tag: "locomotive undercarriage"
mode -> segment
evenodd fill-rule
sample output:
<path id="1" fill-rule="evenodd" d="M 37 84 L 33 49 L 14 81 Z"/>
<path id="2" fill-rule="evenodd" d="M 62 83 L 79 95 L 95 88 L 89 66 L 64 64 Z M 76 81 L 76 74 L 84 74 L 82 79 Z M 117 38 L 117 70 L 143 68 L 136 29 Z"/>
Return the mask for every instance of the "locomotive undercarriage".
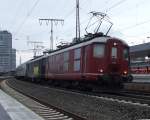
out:
<path id="1" fill-rule="evenodd" d="M 46 80 L 43 78 L 25 78 L 26 80 L 41 84 L 47 84 L 51 86 L 57 87 L 68 88 L 73 89 L 90 90 L 107 88 L 108 90 L 108 88 L 113 89 L 121 89 L 123 86 L 123 78 L 117 75 L 116 76 L 112 75 L 102 75 L 104 76 L 100 76 L 96 77 L 99 79 L 93 81 L 89 80 L 77 80 L 79 81 L 71 80 Z"/>
<path id="2" fill-rule="evenodd" d="M 123 86 L 123 80 L 121 76 L 116 74 L 117 75 L 108 74 L 110 75 L 106 74 L 102 76 L 98 76 L 98 83 L 102 86 L 106 86 L 104 87 L 108 86 L 106 87 L 110 88 L 114 89 L 112 88 L 116 89 L 124 87 Z"/>

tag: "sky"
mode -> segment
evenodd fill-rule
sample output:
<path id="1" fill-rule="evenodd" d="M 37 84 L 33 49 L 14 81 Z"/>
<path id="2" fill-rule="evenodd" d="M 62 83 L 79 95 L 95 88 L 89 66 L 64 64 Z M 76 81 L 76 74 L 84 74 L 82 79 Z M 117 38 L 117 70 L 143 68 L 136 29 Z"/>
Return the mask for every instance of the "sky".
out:
<path id="1" fill-rule="evenodd" d="M 75 35 L 75 17 L 76 13 L 75 12 L 76 0 L 0 0 L 0 30 L 7 30 L 12 33 L 12 38 L 13 46 L 17 51 L 17 65 L 26 61 L 32 58 L 33 54 L 32 50 L 33 46 L 30 41 L 34 41 L 39 42 L 38 46 L 43 46 L 43 50 L 49 49 L 50 43 L 50 30 L 51 26 L 48 22 L 48 26 L 44 21 L 41 26 L 38 18 L 46 19 L 44 18 L 49 18 L 64 19 L 64 24 L 60 22 L 54 24 L 54 46 L 58 45 L 61 41 L 66 42 L 71 42 Z M 81 36 L 84 36 L 85 32 L 85 28 L 90 18 L 90 11 L 104 12 L 109 16 L 110 20 L 113 24 L 113 26 L 109 34 L 114 37 L 117 37 L 126 41 L 129 45 L 133 45 L 140 44 L 146 42 L 150 42 L 150 13 L 149 15 L 150 9 L 150 0 L 80 0 L 80 14 L 81 32 Z"/>

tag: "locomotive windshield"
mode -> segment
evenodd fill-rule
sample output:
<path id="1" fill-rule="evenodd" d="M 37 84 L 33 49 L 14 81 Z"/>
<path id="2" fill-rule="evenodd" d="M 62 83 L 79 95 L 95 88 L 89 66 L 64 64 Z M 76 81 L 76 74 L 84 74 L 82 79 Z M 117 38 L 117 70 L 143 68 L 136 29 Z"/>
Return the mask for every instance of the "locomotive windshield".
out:
<path id="1" fill-rule="evenodd" d="M 93 56 L 97 58 L 105 57 L 104 56 L 105 45 L 103 44 L 94 44 L 93 51 Z"/>
<path id="2" fill-rule="evenodd" d="M 129 51 L 126 47 L 123 51 L 123 59 L 128 60 L 129 60 L 129 56 L 128 58 L 129 54 Z"/>

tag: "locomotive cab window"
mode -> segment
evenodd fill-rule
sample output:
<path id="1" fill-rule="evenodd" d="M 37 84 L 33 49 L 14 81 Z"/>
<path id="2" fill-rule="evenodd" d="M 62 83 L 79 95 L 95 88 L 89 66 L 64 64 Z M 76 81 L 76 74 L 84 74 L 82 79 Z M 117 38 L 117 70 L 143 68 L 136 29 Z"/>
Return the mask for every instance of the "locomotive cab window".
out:
<path id="1" fill-rule="evenodd" d="M 129 51 L 126 47 L 123 51 L 123 59 L 128 60 L 129 60 Z"/>
<path id="2" fill-rule="evenodd" d="M 104 57 L 105 45 L 103 44 L 94 44 L 93 49 L 93 57 L 99 58 Z"/>
<path id="3" fill-rule="evenodd" d="M 111 56 L 113 58 L 117 58 L 117 48 L 116 47 L 112 47 Z"/>

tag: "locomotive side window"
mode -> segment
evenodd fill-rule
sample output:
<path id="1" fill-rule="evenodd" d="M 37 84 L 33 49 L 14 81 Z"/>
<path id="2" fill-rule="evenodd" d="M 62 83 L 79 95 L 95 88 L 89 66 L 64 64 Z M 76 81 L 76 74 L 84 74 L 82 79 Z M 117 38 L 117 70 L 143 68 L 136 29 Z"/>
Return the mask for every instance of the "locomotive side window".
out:
<path id="1" fill-rule="evenodd" d="M 129 52 L 127 48 L 123 50 L 123 59 L 128 60 L 129 60 Z"/>
<path id="2" fill-rule="evenodd" d="M 74 59 L 80 59 L 81 53 L 81 49 L 79 48 L 80 49 L 76 49 L 74 53 Z"/>
<path id="3" fill-rule="evenodd" d="M 56 57 L 56 62 L 55 60 L 56 64 L 56 70 L 58 73 L 60 64 L 59 62 L 60 58 L 60 54 L 57 54 Z"/>
<path id="4" fill-rule="evenodd" d="M 81 53 L 81 49 L 79 48 L 77 49 L 75 49 L 74 52 L 74 71 L 80 71 L 80 63 Z"/>
<path id="5" fill-rule="evenodd" d="M 69 52 L 65 52 L 64 55 L 64 60 L 63 69 L 64 71 L 68 71 L 69 63 L 68 64 L 69 60 Z"/>
<path id="6" fill-rule="evenodd" d="M 117 48 L 116 47 L 112 47 L 112 49 L 111 54 L 112 58 L 117 58 Z"/>
<path id="7" fill-rule="evenodd" d="M 63 66 L 64 71 L 68 71 L 68 62 L 65 62 Z"/>
<path id="8" fill-rule="evenodd" d="M 74 71 L 80 71 L 80 60 L 75 60 L 74 63 Z"/>
<path id="9" fill-rule="evenodd" d="M 69 59 L 69 52 L 65 52 L 64 55 L 64 61 L 68 61 Z"/>
<path id="10" fill-rule="evenodd" d="M 93 56 L 97 58 L 100 58 L 104 56 L 105 45 L 103 44 L 95 44 L 93 50 Z"/>

